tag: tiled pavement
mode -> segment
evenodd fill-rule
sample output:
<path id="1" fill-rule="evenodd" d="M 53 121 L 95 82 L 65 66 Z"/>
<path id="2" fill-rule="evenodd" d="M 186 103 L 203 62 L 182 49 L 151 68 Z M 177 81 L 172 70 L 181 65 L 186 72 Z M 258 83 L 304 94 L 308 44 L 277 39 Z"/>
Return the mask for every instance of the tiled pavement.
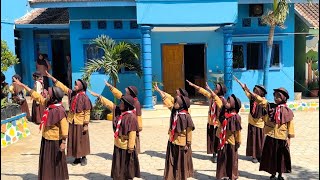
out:
<path id="1" fill-rule="evenodd" d="M 319 112 L 295 112 L 295 124 L 296 136 L 291 142 L 292 173 L 285 175 L 287 179 L 319 179 Z M 91 155 L 87 156 L 88 160 L 88 165 L 83 167 L 79 165 L 74 167 L 70 164 L 74 159 L 68 159 L 68 165 L 70 180 L 93 179 L 110 179 L 112 153 L 113 149 L 113 134 L 110 121 L 92 121 L 89 128 L 91 147 Z M 1 150 L 1 179 L 9 180 L 14 179 L 37 179 L 38 159 L 41 135 L 39 134 L 38 127 L 31 123 L 29 125 L 32 135 L 8 147 Z M 165 153 L 167 141 L 167 136 L 168 118 L 149 118 L 144 120 L 144 129 L 141 135 L 141 144 L 143 153 L 139 155 L 140 164 L 142 179 L 152 180 L 153 179 L 162 179 L 163 174 Z M 192 114 L 197 114 L 194 120 L 196 127 L 193 137 L 193 160 L 195 172 L 195 179 L 215 179 L 215 173 L 216 165 L 210 161 L 210 156 L 206 154 L 206 113 L 197 113 L 197 109 L 192 109 Z M 241 114 L 243 130 L 243 142 L 239 150 L 239 163 L 240 179 L 269 179 L 269 174 L 258 171 L 260 165 L 251 163 L 250 158 L 245 157 L 245 149 L 247 130 L 247 114 Z"/>

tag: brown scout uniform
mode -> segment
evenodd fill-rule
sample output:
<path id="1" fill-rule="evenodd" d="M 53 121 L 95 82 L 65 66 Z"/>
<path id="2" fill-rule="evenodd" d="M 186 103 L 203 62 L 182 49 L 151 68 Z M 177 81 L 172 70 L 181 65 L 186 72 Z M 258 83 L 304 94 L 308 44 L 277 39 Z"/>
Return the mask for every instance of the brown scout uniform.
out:
<path id="1" fill-rule="evenodd" d="M 69 132 L 68 141 L 67 156 L 70 157 L 80 158 L 90 154 L 90 149 L 89 130 L 85 132 L 83 132 L 83 127 L 84 125 L 88 125 L 90 120 L 91 103 L 90 101 L 86 95 L 81 95 L 78 100 L 76 109 L 80 108 L 75 113 L 71 111 L 72 101 L 75 96 L 76 95 L 72 95 L 73 91 L 59 81 L 57 80 L 54 85 L 62 89 L 69 97 L 69 111 L 67 119 L 70 125 Z"/>
<path id="2" fill-rule="evenodd" d="M 59 148 L 62 141 L 62 137 L 66 138 L 68 135 L 68 122 L 66 116 L 65 110 L 63 106 L 62 106 L 49 110 L 47 124 L 43 126 L 41 145 L 39 159 L 39 164 L 38 179 L 41 180 L 53 179 L 56 180 L 62 180 L 69 179 L 68 171 L 65 152 L 61 152 Z M 46 107 L 48 99 L 43 98 L 41 94 L 38 93 L 31 89 L 30 93 L 32 98 L 36 101 L 42 105 Z M 57 122 L 54 124 L 50 123 L 50 121 Z"/>
<path id="3" fill-rule="evenodd" d="M 112 178 L 121 180 L 126 179 L 132 179 L 136 177 L 140 178 L 140 167 L 138 157 L 136 150 L 136 134 L 138 131 L 138 124 L 136 116 L 134 113 L 123 115 L 118 136 L 114 138 L 114 150 L 113 154 L 111 176 Z M 116 131 L 117 124 L 119 120 L 119 118 L 122 113 L 119 107 L 109 100 L 99 95 L 99 99 L 102 104 L 112 111 L 114 115 L 113 122 L 113 130 Z M 128 150 L 134 151 L 129 154 Z"/>

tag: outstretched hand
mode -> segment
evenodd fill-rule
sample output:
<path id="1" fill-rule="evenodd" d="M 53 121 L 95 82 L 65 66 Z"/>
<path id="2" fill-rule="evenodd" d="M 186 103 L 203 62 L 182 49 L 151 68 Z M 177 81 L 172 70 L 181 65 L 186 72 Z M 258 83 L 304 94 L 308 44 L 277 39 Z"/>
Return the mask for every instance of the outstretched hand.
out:
<path id="1" fill-rule="evenodd" d="M 88 90 L 89 93 L 94 96 L 97 97 L 100 95 L 92 91 Z"/>
<path id="2" fill-rule="evenodd" d="M 13 77 L 14 84 L 21 86 L 25 85 L 19 81 L 21 80 L 16 79 L 18 78 Z"/>
<path id="3" fill-rule="evenodd" d="M 160 90 L 156 82 L 153 87 L 155 88 L 153 89 L 157 91 L 160 92 Z"/>
<path id="4" fill-rule="evenodd" d="M 107 80 L 104 80 L 106 86 L 110 87 L 112 85 L 110 84 L 109 84 Z"/>
<path id="5" fill-rule="evenodd" d="M 53 78 L 53 76 L 47 71 L 45 71 L 47 77 L 49 78 Z"/>
<path id="6" fill-rule="evenodd" d="M 186 81 L 190 86 L 194 86 L 194 84 L 190 82 L 190 81 L 186 79 Z"/>

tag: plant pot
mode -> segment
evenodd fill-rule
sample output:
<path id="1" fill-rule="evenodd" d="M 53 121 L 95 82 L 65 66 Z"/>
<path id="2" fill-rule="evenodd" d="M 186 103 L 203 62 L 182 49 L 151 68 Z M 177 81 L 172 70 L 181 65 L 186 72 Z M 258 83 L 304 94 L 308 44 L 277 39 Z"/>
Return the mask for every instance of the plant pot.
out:
<path id="1" fill-rule="evenodd" d="M 106 119 L 110 121 L 114 120 L 113 119 L 113 113 L 110 113 L 106 115 Z"/>
<path id="2" fill-rule="evenodd" d="M 315 90 L 310 90 L 310 97 L 318 97 L 319 95 L 319 90 L 317 89 L 313 89 Z"/>
<path id="3" fill-rule="evenodd" d="M 294 92 L 294 100 L 301 100 L 302 94 L 302 92 Z"/>
<path id="4" fill-rule="evenodd" d="M 94 120 L 101 120 L 105 118 L 104 114 L 104 110 L 95 110 L 91 111 L 91 119 Z"/>
<path id="5" fill-rule="evenodd" d="M 154 107 L 157 103 L 157 96 L 152 96 L 152 103 Z"/>

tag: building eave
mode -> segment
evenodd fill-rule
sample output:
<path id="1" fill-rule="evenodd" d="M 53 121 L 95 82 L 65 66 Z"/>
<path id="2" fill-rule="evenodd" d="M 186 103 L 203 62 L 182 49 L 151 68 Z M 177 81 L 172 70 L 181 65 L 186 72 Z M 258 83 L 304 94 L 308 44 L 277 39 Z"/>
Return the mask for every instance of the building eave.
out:
<path id="1" fill-rule="evenodd" d="M 100 1 L 82 2 L 35 2 L 29 1 L 30 7 L 33 8 L 61 8 L 80 7 L 111 7 L 132 6 L 136 6 L 136 4 L 134 1 L 128 2 L 130 1 Z"/>
<path id="2" fill-rule="evenodd" d="M 15 28 L 18 29 L 62 29 L 60 30 L 65 29 L 69 29 L 69 24 L 15 24 Z"/>

